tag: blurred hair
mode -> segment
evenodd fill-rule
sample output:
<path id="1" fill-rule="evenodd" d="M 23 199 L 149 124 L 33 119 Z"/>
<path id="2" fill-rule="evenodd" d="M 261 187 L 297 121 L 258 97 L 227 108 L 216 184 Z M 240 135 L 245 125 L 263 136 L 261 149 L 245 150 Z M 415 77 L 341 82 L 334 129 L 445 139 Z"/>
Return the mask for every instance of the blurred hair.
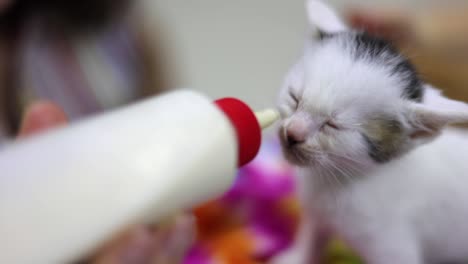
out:
<path id="1" fill-rule="evenodd" d="M 130 4 L 131 0 L 69 0 L 15 0 L 12 4 L 0 17 L 0 28 L 3 32 L 14 34 L 23 21 L 32 16 L 39 16 L 52 26 L 71 31 L 81 31 L 98 30 L 109 23 L 117 16 L 122 14 Z"/>

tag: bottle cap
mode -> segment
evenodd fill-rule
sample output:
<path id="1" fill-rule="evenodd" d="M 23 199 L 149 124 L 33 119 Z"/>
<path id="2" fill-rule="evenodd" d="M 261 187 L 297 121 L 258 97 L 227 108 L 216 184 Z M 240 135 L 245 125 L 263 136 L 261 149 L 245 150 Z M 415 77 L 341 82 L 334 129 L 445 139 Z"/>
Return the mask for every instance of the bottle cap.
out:
<path id="1" fill-rule="evenodd" d="M 240 167 L 252 161 L 258 153 L 261 143 L 261 129 L 270 125 L 280 117 L 275 110 L 266 110 L 258 113 L 254 113 L 247 104 L 235 98 L 223 98 L 215 101 L 215 103 L 227 116 L 235 129 L 238 143 L 238 166 Z"/>

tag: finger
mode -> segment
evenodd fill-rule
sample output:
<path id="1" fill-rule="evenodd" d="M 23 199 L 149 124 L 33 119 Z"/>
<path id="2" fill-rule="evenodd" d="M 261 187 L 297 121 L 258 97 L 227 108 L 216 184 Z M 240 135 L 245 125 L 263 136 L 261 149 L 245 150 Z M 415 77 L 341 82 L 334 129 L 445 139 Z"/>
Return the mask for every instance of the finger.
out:
<path id="1" fill-rule="evenodd" d="M 29 107 L 27 109 L 23 117 L 22 123 L 20 128 L 19 137 L 24 137 L 55 127 L 65 124 L 67 122 L 67 118 L 63 110 L 56 105 L 50 102 L 42 101 L 33 104 Z"/>
<path id="2" fill-rule="evenodd" d="M 351 25 L 352 26 L 356 28 L 360 28 L 372 31 L 376 28 L 381 27 L 384 22 L 380 21 L 373 16 L 367 13 L 363 12 L 355 11 L 353 11 L 348 14 L 349 21 Z"/>
<path id="3" fill-rule="evenodd" d="M 401 41 L 405 40 L 409 37 L 410 31 L 410 24 L 406 17 L 404 13 L 397 11 L 393 11 L 389 10 L 385 12 L 367 11 L 358 11 L 354 10 L 349 12 L 348 19 L 352 27 L 366 30 L 367 32 L 385 37 L 391 39 L 395 41 Z"/>
<path id="4" fill-rule="evenodd" d="M 153 259 L 154 263 L 182 263 L 184 258 L 192 247 L 196 238 L 196 224 L 194 215 L 190 213 L 183 213 L 173 217 L 170 225 L 160 226 L 154 233 L 154 239 L 155 243 L 154 250 L 155 254 Z"/>
<path id="5" fill-rule="evenodd" d="M 140 226 L 133 228 L 110 243 L 96 254 L 89 263 L 96 264 L 118 264 L 149 263 L 153 256 L 154 241 L 152 232 L 148 228 Z"/>

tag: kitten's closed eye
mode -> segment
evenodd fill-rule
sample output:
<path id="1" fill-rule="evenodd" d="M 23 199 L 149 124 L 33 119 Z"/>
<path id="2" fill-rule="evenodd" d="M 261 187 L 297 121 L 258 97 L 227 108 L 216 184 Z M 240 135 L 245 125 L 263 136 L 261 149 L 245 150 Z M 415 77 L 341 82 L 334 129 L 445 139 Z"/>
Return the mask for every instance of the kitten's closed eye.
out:
<path id="1" fill-rule="evenodd" d="M 298 94 L 293 88 L 290 88 L 288 92 L 288 96 L 290 97 L 291 106 L 291 110 L 294 112 L 295 111 L 299 108 L 300 103 L 302 99 Z"/>
<path id="2" fill-rule="evenodd" d="M 278 106 L 278 109 L 282 118 L 286 118 L 290 116 L 295 112 L 296 112 L 299 106 L 300 102 L 300 98 L 294 91 L 291 87 L 288 87 L 287 91 L 282 99 L 282 103 Z"/>
<path id="3" fill-rule="evenodd" d="M 335 130 L 339 130 L 340 128 L 337 123 L 336 123 L 332 120 L 327 120 L 329 121 L 325 122 L 322 128 L 330 128 Z"/>
<path id="4" fill-rule="evenodd" d="M 293 89 L 289 89 L 289 96 L 295 104 L 296 108 L 299 103 L 299 99 L 297 95 L 291 90 Z"/>

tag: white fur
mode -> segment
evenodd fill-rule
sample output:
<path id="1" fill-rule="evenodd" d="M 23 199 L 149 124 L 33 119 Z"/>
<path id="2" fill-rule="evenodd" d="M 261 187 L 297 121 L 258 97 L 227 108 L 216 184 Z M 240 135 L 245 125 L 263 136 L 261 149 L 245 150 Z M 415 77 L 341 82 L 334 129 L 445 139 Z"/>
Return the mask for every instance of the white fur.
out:
<path id="1" fill-rule="evenodd" d="M 329 226 L 363 256 L 367 263 L 399 263 L 404 264 L 435 263 L 468 259 L 468 162 L 463 154 L 468 154 L 468 136 L 460 131 L 446 131 L 433 142 L 418 148 L 398 160 L 380 166 L 363 180 L 357 180 L 339 191 L 321 190 L 316 189 L 308 203 L 314 207 L 308 209 L 321 216 Z M 310 171 L 304 170 L 304 180 L 307 186 L 316 186 L 314 175 Z"/>
<path id="2" fill-rule="evenodd" d="M 347 30 L 347 27 L 341 20 L 338 16 L 334 15 L 334 11 L 330 9 L 330 8 L 319 1 L 311 1 L 313 0 L 307 2 L 306 7 L 309 15 L 308 17 L 310 25 L 315 25 L 321 30 L 327 33 L 335 33 Z"/>
<path id="3" fill-rule="evenodd" d="M 301 165 L 300 174 L 305 190 L 302 195 L 303 203 L 307 218 L 295 246 L 273 262 L 280 263 L 309 263 L 319 258 L 321 241 L 316 240 L 317 231 L 330 230 L 344 239 L 370 264 L 417 264 L 468 260 L 468 135 L 458 130 L 444 128 L 446 124 L 468 122 L 468 108 L 466 104 L 443 97 L 439 91 L 427 85 L 423 103 L 414 102 L 401 97 L 402 86 L 398 76 L 390 74 L 386 66 L 374 61 L 353 59 L 346 50 L 346 38 L 333 42 L 312 42 L 307 47 L 304 55 L 287 76 L 278 102 L 284 119 L 283 130 L 296 121 L 309 128 L 309 138 L 297 149 L 302 155 L 289 157 Z M 374 114 L 389 114 L 402 123 L 407 140 L 400 155 L 383 164 L 376 163 L 368 156 L 368 149 L 362 137 L 363 126 Z M 340 31 L 344 28 L 338 23 L 339 19 L 330 9 L 320 2 L 309 0 L 308 4 L 309 20 L 316 26 Z M 327 120 L 331 120 L 339 126 L 339 131 L 326 127 Z M 317 17 L 316 10 L 322 11 Z"/>
<path id="4" fill-rule="evenodd" d="M 468 136 L 463 132 L 455 130 L 447 130 L 433 142 L 418 148 L 398 160 L 381 166 L 363 180 L 357 180 L 345 188 L 335 191 L 326 189 L 318 190 L 312 187 L 318 184 L 312 170 L 302 169 L 300 186 L 309 186 L 304 207 L 308 213 L 307 221 L 299 233 L 298 241 L 291 251 L 277 259 L 275 263 L 311 263 L 314 254 L 310 252 L 314 242 L 313 238 L 316 231 L 324 228 L 329 229 L 344 239 L 370 264 L 396 264 L 441 263 L 445 261 L 459 261 L 468 259 L 468 160 Z"/>

